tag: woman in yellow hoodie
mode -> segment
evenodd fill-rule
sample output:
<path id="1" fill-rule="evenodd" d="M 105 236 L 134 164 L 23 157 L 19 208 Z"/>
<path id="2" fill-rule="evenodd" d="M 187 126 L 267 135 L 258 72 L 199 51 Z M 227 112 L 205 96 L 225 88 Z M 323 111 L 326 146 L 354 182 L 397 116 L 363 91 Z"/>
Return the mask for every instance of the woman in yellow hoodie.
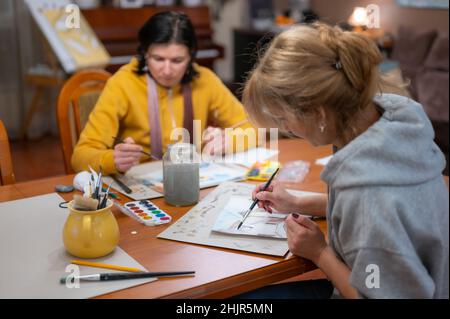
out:
<path id="1" fill-rule="evenodd" d="M 213 72 L 194 63 L 197 47 L 195 31 L 189 18 L 184 13 L 162 12 L 149 19 L 139 32 L 139 42 L 138 55 L 109 79 L 79 138 L 72 157 L 72 165 L 75 171 L 87 170 L 89 165 L 97 170 L 102 167 L 104 174 L 123 173 L 146 158 L 141 151 L 150 152 L 153 158 L 161 158 L 168 145 L 178 141 L 175 136 L 171 136 L 176 128 L 184 128 L 188 132 L 192 142 L 194 128 L 203 132 L 204 152 L 211 154 L 222 154 L 232 145 L 225 138 L 224 128 L 232 128 L 253 129 L 246 119 L 246 115 L 242 105 Z M 247 140 L 247 147 L 255 143 Z"/>

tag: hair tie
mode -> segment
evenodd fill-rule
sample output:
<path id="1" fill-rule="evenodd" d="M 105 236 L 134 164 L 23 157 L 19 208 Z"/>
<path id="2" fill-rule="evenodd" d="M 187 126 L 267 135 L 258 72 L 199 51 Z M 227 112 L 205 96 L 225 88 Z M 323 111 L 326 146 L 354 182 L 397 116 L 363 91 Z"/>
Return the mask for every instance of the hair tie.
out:
<path id="1" fill-rule="evenodd" d="M 333 67 L 337 70 L 341 70 L 342 69 L 342 65 L 341 61 L 337 61 L 334 65 L 333 63 Z"/>

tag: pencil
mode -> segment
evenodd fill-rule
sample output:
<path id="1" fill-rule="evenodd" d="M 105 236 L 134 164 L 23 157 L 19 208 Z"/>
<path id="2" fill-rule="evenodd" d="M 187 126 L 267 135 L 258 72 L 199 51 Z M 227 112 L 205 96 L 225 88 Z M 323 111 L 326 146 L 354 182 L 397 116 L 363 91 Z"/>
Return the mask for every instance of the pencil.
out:
<path id="1" fill-rule="evenodd" d="M 78 260 L 73 260 L 72 259 L 71 264 L 73 264 L 92 267 L 109 269 L 122 271 L 131 272 L 143 272 L 143 270 L 136 268 L 120 266 L 107 264 L 101 263 L 93 262 Z"/>

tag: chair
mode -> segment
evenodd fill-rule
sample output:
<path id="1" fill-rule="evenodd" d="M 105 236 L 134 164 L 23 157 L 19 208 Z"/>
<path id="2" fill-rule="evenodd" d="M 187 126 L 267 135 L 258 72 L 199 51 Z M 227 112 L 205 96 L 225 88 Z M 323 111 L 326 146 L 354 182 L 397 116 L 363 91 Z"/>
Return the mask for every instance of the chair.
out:
<path id="1" fill-rule="evenodd" d="M 7 132 L 4 126 L 2 121 L 0 119 L 0 185 L 14 184 L 15 180 L 12 164 L 10 148 Z"/>
<path id="2" fill-rule="evenodd" d="M 80 71 L 76 73 L 65 82 L 59 95 L 56 112 L 64 160 L 65 170 L 67 174 L 73 174 L 74 172 L 71 166 L 71 159 L 73 150 L 84 127 L 87 122 L 90 113 L 94 107 L 107 81 L 111 75 L 108 71 L 93 69 Z"/>

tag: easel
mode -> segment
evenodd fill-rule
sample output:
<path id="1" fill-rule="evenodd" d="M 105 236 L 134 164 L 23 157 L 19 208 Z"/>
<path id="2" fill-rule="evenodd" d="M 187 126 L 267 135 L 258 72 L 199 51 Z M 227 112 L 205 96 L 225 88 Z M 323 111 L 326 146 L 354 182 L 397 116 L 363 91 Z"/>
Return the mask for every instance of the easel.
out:
<path id="1" fill-rule="evenodd" d="M 44 94 L 46 88 L 56 88 L 59 90 L 66 78 L 66 74 L 62 69 L 45 36 L 39 31 L 39 36 L 43 47 L 46 60 L 47 60 L 48 66 L 40 70 L 34 69 L 29 69 L 25 77 L 25 81 L 35 87 L 35 90 L 29 107 L 26 114 L 24 121 L 21 126 L 20 137 L 24 140 L 27 136 L 28 130 L 34 115 L 39 108 L 40 102 Z"/>

